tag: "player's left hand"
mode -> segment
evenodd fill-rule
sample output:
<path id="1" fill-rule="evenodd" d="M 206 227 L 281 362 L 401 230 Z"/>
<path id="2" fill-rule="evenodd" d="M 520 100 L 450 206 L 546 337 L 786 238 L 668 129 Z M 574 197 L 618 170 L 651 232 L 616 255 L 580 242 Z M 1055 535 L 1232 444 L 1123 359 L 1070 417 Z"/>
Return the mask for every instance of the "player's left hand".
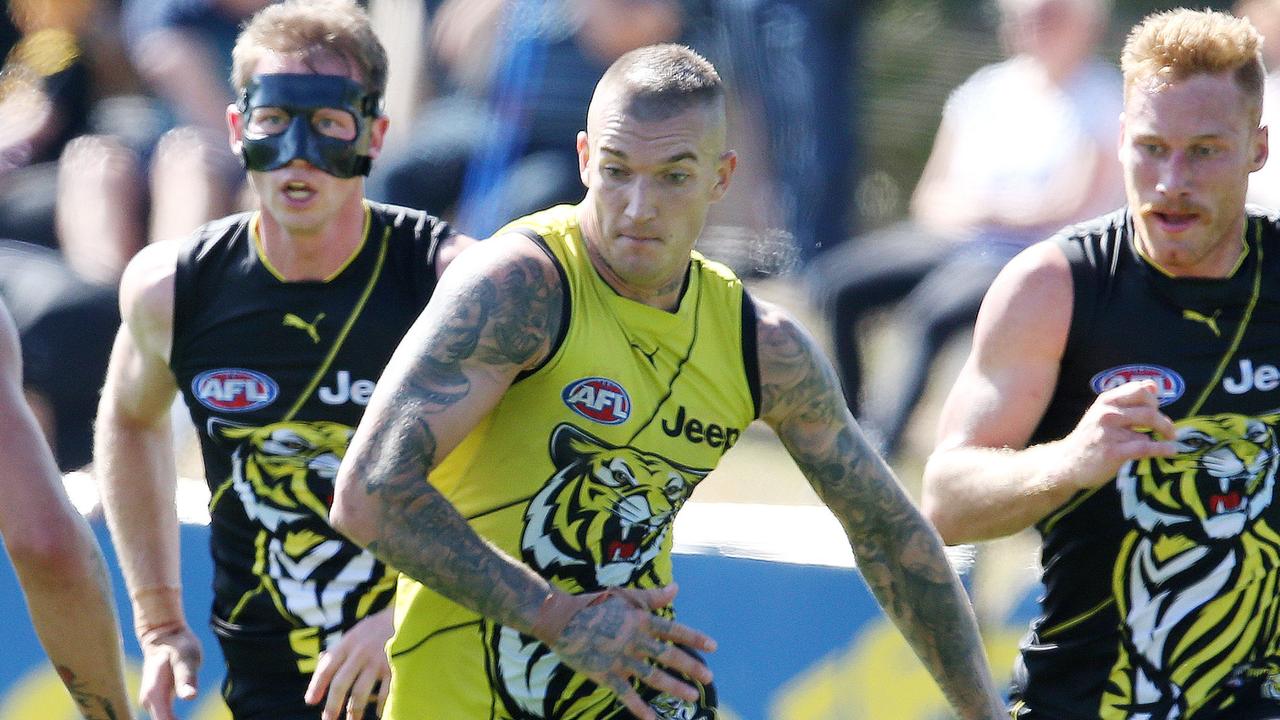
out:
<path id="1" fill-rule="evenodd" d="M 641 720 L 658 720 L 654 709 L 642 699 L 632 683 L 633 679 L 656 690 L 693 702 L 699 699 L 699 690 L 685 679 L 692 679 L 704 685 L 711 683 L 712 674 L 702 661 L 681 647 L 691 648 L 704 652 L 715 651 L 716 644 L 710 637 L 692 628 L 652 613 L 670 605 L 678 589 L 673 583 L 659 588 L 612 588 L 606 591 L 569 596 L 555 590 L 544 602 L 532 634 L 551 647 L 563 662 L 603 687 L 613 691 L 632 714 Z"/>
<path id="2" fill-rule="evenodd" d="M 369 702 L 376 700 L 377 715 L 381 717 L 389 689 L 391 671 L 385 645 L 393 633 L 392 609 L 390 607 L 363 619 L 346 632 L 337 644 L 322 653 L 304 697 L 308 704 L 317 705 L 324 701 L 322 720 L 362 720 Z M 377 689 L 376 699 L 373 695 L 375 685 Z"/>

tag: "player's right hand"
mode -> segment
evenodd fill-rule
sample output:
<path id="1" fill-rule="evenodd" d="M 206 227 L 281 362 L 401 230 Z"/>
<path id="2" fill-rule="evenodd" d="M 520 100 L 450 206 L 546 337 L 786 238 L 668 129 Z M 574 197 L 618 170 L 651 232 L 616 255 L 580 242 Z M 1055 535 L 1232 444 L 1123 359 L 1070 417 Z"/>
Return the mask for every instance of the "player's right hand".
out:
<path id="1" fill-rule="evenodd" d="M 151 720 L 177 720 L 174 710 L 174 697 L 189 701 L 197 696 L 197 674 L 202 661 L 202 652 L 199 640 L 189 626 L 183 624 L 149 630 L 138 639 L 143 653 L 143 666 L 139 701 Z"/>
<path id="2" fill-rule="evenodd" d="M 666 670 L 671 670 L 704 684 L 711 683 L 712 673 L 700 660 L 675 645 L 681 645 L 708 652 L 715 650 L 715 642 L 703 633 L 651 612 L 670 604 L 676 595 L 677 587 L 673 584 L 661 588 L 647 589 L 614 589 L 606 593 L 591 593 L 579 597 L 586 602 L 569 620 L 552 647 L 565 663 L 603 687 L 611 689 L 639 720 L 657 720 L 654 711 L 638 694 L 632 684 L 633 679 L 660 691 L 694 702 L 698 701 L 699 691 Z"/>
<path id="3" fill-rule="evenodd" d="M 1076 427 L 1062 442 L 1067 470 L 1064 475 L 1081 490 L 1097 487 L 1113 479 L 1125 462 L 1143 457 L 1168 457 L 1176 454 L 1176 430 L 1171 419 L 1159 410 L 1159 393 L 1154 381 L 1144 380 L 1131 382 L 1102 392 L 1084 414 Z"/>

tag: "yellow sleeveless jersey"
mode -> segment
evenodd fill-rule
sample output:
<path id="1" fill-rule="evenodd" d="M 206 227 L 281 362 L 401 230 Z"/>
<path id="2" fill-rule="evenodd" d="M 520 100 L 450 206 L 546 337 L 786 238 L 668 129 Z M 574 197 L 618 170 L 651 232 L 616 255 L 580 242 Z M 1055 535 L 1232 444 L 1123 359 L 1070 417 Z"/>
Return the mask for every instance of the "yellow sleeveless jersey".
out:
<path id="1" fill-rule="evenodd" d="M 515 383 L 494 410 L 429 477 L 483 537 L 573 594 L 620 586 L 653 587 L 670 583 L 673 516 L 757 414 L 753 329 L 743 341 L 745 290 L 730 270 L 693 252 L 687 285 L 676 312 L 667 312 L 623 298 L 600 278 L 588 259 L 573 206 L 559 206 L 516 221 L 503 229 L 541 238 L 561 268 L 569 300 L 567 328 L 557 349 L 543 366 Z M 490 622 L 403 576 L 396 597 L 396 630 L 390 644 L 393 679 L 387 717 L 393 720 L 479 720 L 491 718 L 613 718 L 622 713 L 610 694 L 566 669 L 547 648 L 532 638 Z M 714 717 L 714 710 L 691 706 L 669 696 L 647 697 L 663 717 Z"/>

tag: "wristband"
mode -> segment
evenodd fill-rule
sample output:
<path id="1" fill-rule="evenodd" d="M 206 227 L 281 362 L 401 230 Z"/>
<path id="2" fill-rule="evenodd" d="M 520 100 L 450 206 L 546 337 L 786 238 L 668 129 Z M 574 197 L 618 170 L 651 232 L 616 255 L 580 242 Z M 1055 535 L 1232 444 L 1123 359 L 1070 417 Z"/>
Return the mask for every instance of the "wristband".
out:
<path id="1" fill-rule="evenodd" d="M 186 626 L 183 608 L 180 585 L 161 584 L 134 589 L 129 593 L 133 608 L 135 633 L 140 642 L 145 643 L 158 636 L 163 635 Z"/>

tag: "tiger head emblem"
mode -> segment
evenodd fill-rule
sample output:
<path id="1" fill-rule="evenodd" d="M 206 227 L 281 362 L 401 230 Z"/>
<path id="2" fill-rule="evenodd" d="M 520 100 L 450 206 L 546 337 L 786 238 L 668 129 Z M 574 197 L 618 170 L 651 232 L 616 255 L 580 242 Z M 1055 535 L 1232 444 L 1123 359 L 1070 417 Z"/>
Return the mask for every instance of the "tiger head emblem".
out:
<path id="1" fill-rule="evenodd" d="M 233 460 L 236 489 L 252 516 L 256 507 L 261 515 L 272 515 L 261 511 L 266 508 L 290 514 L 312 512 L 326 518 L 333 493 L 333 482 L 343 455 L 353 433 L 349 426 L 334 422 L 285 422 L 256 427 L 245 427 L 222 423 L 210 430 L 224 442 L 235 445 Z"/>
<path id="2" fill-rule="evenodd" d="M 708 471 L 690 468 L 635 448 L 613 446 L 571 425 L 561 424 L 552 434 L 550 450 L 557 472 L 530 501 L 525 513 L 522 546 L 523 559 L 546 577 L 567 581 L 567 587 L 583 592 L 633 583 L 661 552 L 675 514 Z"/>
<path id="3" fill-rule="evenodd" d="M 232 463 L 229 484 L 249 521 L 257 525 L 253 542 L 256 555 L 255 572 L 261 574 L 259 588 L 271 596 L 273 607 L 302 633 L 303 644 L 292 646 L 299 655 L 299 668 L 314 670 L 315 655 L 362 616 L 365 600 L 391 591 L 394 584 L 393 572 L 378 564 L 370 553 L 342 539 L 328 523 L 336 473 L 354 430 L 349 426 L 329 421 L 301 422 L 293 421 L 250 427 L 211 421 L 210 434 L 229 446 Z M 318 640 L 321 644 L 314 647 L 306 643 Z M 216 493 L 211 509 L 219 502 Z"/>
<path id="4" fill-rule="evenodd" d="M 1203 541 L 1228 539 L 1238 536 L 1271 504 L 1280 452 L 1275 429 L 1280 414 L 1255 417 L 1232 414 L 1188 418 L 1176 424 L 1178 455 L 1168 458 L 1151 458 L 1128 462 L 1116 477 L 1125 516 L 1132 519 L 1147 533 L 1161 527 Z"/>
<path id="5" fill-rule="evenodd" d="M 1272 502 L 1280 449 L 1275 430 L 1279 415 L 1252 416 L 1223 414 L 1185 419 L 1176 423 L 1177 456 L 1129 461 L 1116 476 L 1123 514 L 1134 523 L 1113 568 L 1112 586 L 1122 621 L 1119 653 L 1112 668 L 1102 705 L 1104 717 L 1160 718 L 1211 714 L 1233 701 L 1228 685 L 1241 673 L 1252 669 L 1273 630 L 1280 605 L 1269 591 L 1255 592 L 1251 588 L 1274 588 L 1274 537 L 1263 515 Z"/>

